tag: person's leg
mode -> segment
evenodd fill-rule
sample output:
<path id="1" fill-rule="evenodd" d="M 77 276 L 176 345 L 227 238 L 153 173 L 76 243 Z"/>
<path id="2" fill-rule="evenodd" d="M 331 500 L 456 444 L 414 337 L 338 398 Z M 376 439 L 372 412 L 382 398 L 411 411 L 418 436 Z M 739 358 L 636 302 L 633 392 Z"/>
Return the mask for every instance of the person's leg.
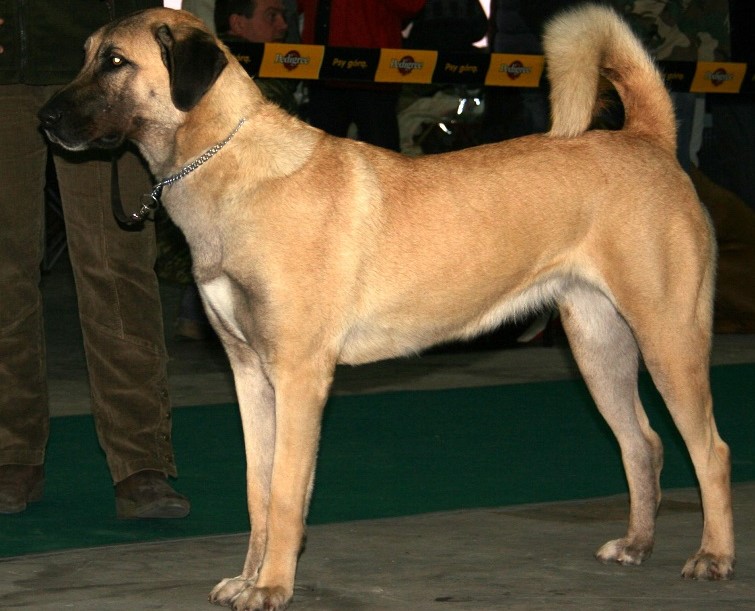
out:
<path id="1" fill-rule="evenodd" d="M 45 178 L 46 144 L 37 129 L 36 108 L 40 106 L 45 97 L 40 88 L 21 85 L 2 85 L 0 89 L 0 207 L 0 513 L 13 513 L 25 510 L 28 501 L 38 500 L 42 493 L 42 469 L 49 430 L 49 423 L 42 301 L 39 289 L 40 263 L 42 258 L 44 213 L 43 192 Z"/>
<path id="2" fill-rule="evenodd" d="M 55 161 L 66 223 L 70 256 L 74 272 L 91 389 L 92 409 L 99 441 L 105 452 L 115 487 L 117 515 L 122 518 L 177 518 L 186 516 L 190 509 L 189 501 L 170 487 L 165 477 L 176 475 L 171 436 L 171 411 L 167 387 L 167 356 L 157 279 L 154 270 L 156 247 L 153 223 L 148 222 L 138 230 L 127 231 L 118 225 L 111 210 L 110 162 L 96 153 L 72 156 L 58 151 Z M 119 160 L 121 196 L 126 208 L 151 188 L 150 176 L 134 152 L 126 152 Z"/>
<path id="3" fill-rule="evenodd" d="M 141 470 L 150 469 L 174 476 L 176 472 L 170 435 L 171 427 L 166 368 L 167 361 L 160 300 L 154 271 L 155 253 L 154 226 L 148 221 L 140 230 L 126 231 L 119 226 L 113 216 L 110 204 L 110 164 L 106 157 L 97 153 L 71 155 L 56 150 L 55 162 L 67 229 L 69 251 L 74 273 L 91 389 L 92 409 L 100 443 L 105 451 L 113 480 L 118 482 Z M 150 177 L 134 153 L 128 152 L 118 161 L 123 207 L 136 207 L 138 195 L 150 189 Z"/>
<path id="4" fill-rule="evenodd" d="M 192 283 L 184 286 L 181 297 L 179 311 L 175 327 L 175 337 L 184 340 L 201 341 L 213 337 L 213 331 L 205 313 L 197 285 Z"/>
<path id="5" fill-rule="evenodd" d="M 46 377 L 42 302 L 39 285 L 43 243 L 43 191 L 45 178 L 46 144 L 37 129 L 36 109 L 40 104 L 39 88 L 20 85 L 2 85 L 0 90 L 0 174 L 2 185 L 0 191 L 0 319 L 0 464 L 43 464 L 48 433 L 48 399 Z"/>

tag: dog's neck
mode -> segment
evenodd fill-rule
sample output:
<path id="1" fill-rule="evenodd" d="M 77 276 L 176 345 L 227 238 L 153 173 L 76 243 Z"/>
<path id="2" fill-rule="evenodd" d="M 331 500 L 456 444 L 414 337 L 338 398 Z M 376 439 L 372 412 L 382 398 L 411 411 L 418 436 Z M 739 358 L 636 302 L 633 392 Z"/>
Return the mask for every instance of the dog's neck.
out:
<path id="1" fill-rule="evenodd" d="M 257 86 L 241 67 L 233 60 L 219 78 L 217 83 L 190 112 L 177 114 L 169 119 L 172 127 L 157 126 L 148 131 L 150 140 L 137 143 L 154 176 L 160 180 L 173 176 L 229 135 L 243 116 L 247 119 L 247 125 L 234 141 L 233 150 L 243 149 L 243 155 L 255 159 L 251 171 L 247 171 L 248 184 L 254 183 L 256 178 L 265 179 L 291 174 L 310 156 L 322 134 L 265 99 Z M 235 96 L 222 95 L 229 91 L 235 91 Z M 171 146 L 165 146 L 165 142 L 172 142 Z M 195 119 L 199 116 L 203 117 L 201 121 Z"/>
<path id="2" fill-rule="evenodd" d="M 258 90 L 248 96 L 244 90 L 249 88 L 252 80 L 233 58 L 233 65 L 228 65 L 218 79 L 216 85 L 206 92 L 196 105 L 187 111 L 182 111 L 174 106 L 166 106 L 162 112 L 140 128 L 133 136 L 133 140 L 147 162 L 155 178 L 162 179 L 173 175 L 221 141 L 233 130 L 242 117 L 251 118 L 255 115 L 254 107 L 265 102 Z M 243 94 L 236 96 L 223 95 L 223 91 L 235 91 Z"/>
<path id="3" fill-rule="evenodd" d="M 186 165 L 179 171 L 157 182 L 154 186 L 151 192 L 142 196 L 139 210 L 132 214 L 130 218 L 123 221 L 127 224 L 139 223 L 145 220 L 149 215 L 160 207 L 163 188 L 168 186 L 184 178 L 206 163 L 228 144 L 232 138 L 236 135 L 246 121 L 246 117 L 242 117 L 234 129 L 225 139 L 208 149 L 202 154 Z M 121 213 L 119 208 L 116 213 Z M 117 204 L 114 199 L 114 206 Z"/>
<path id="4" fill-rule="evenodd" d="M 161 182 L 173 178 L 178 174 L 191 172 L 194 168 L 186 172 L 187 167 L 191 166 L 198 161 L 197 167 L 216 154 L 236 133 L 246 119 L 242 114 L 233 119 L 210 121 L 204 124 L 198 129 L 192 129 L 187 126 L 178 127 L 172 135 L 173 141 L 172 146 L 166 147 L 164 143 L 172 137 L 166 134 L 162 140 L 159 136 L 148 141 L 137 141 L 136 143 L 155 177 Z M 170 180 L 166 184 L 174 181 Z"/>

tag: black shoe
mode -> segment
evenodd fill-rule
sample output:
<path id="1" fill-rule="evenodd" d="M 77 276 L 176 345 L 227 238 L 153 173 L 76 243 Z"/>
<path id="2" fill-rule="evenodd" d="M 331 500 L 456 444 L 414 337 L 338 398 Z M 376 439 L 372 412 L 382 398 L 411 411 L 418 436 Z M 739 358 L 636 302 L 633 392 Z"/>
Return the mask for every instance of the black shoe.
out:
<path id="1" fill-rule="evenodd" d="M 39 501 L 43 497 L 44 481 L 44 468 L 40 465 L 0 465 L 0 514 L 11 514 L 23 512 L 27 507 L 28 503 Z"/>
<path id="2" fill-rule="evenodd" d="M 182 518 L 188 515 L 190 511 L 190 502 L 186 497 L 178 493 L 170 486 L 165 475 L 159 471 L 145 470 L 136 473 L 116 484 L 115 489 L 117 517 L 122 519 L 145 518 Z"/>

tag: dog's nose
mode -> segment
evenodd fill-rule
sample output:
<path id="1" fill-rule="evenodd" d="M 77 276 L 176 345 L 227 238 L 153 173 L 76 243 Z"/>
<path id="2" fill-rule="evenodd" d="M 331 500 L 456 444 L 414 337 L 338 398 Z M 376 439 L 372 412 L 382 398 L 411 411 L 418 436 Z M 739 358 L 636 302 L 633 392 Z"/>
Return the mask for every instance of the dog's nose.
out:
<path id="1" fill-rule="evenodd" d="M 42 124 L 46 127 L 51 127 L 59 122 L 63 114 L 61 110 L 59 109 L 48 106 L 44 106 L 38 113 L 38 118 Z"/>

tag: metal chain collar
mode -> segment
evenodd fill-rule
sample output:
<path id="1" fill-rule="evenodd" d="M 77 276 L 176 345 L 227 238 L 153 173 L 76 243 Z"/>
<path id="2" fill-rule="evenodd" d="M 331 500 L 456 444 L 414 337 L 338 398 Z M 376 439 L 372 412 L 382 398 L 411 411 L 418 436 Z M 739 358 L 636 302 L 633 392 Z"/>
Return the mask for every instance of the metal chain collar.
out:
<path id="1" fill-rule="evenodd" d="M 140 209 L 132 214 L 132 220 L 136 222 L 143 221 L 152 212 L 158 209 L 161 203 L 160 199 L 163 188 L 183 178 L 198 168 L 206 162 L 222 149 L 236 134 L 245 122 L 246 118 L 242 118 L 232 132 L 222 141 L 212 147 L 193 161 L 184 167 L 177 173 L 157 183 L 149 194 L 145 194 L 141 196 L 141 205 Z"/>

